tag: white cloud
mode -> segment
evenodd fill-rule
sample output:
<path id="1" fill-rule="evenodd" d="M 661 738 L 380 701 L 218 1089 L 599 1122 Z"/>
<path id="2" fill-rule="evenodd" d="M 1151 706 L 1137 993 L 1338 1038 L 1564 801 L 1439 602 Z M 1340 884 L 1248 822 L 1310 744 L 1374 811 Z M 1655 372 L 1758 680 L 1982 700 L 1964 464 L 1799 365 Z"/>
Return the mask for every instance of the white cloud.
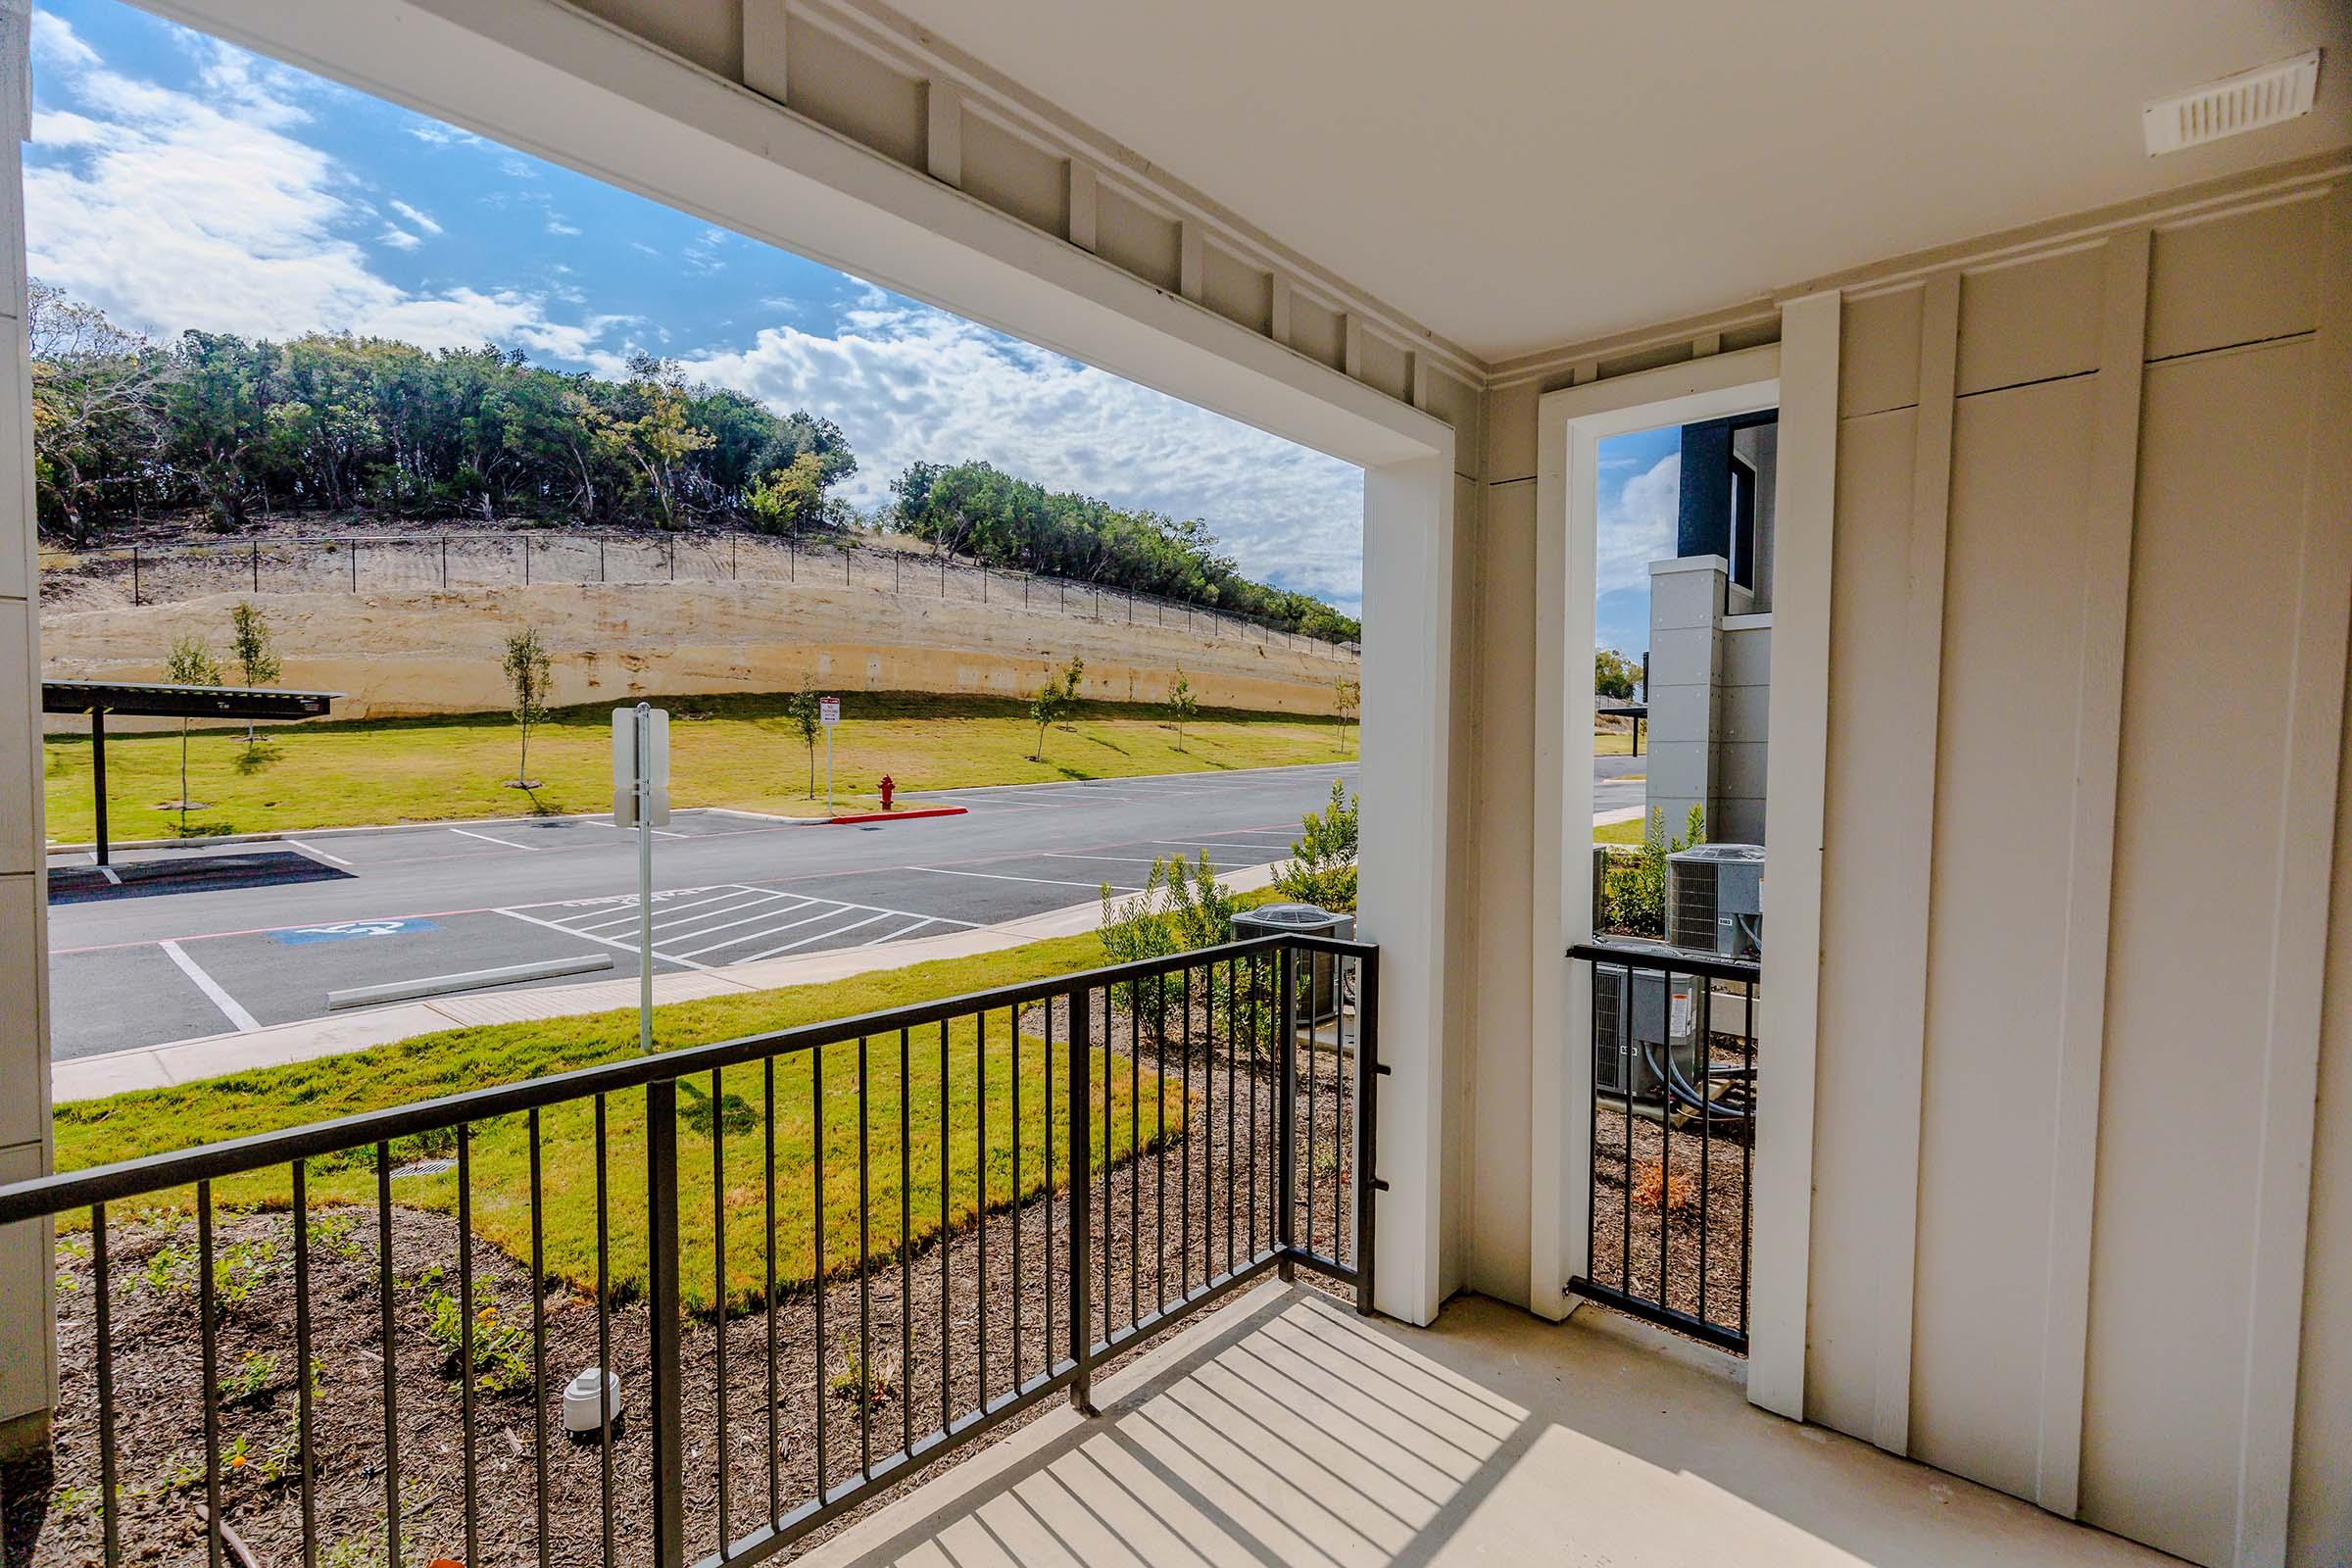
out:
<path id="1" fill-rule="evenodd" d="M 778 409 L 808 408 L 837 420 L 859 457 L 859 471 L 849 484 L 851 499 L 866 507 L 887 499 L 889 482 L 910 462 L 983 460 L 1053 488 L 1077 490 L 1119 504 L 1205 517 L 1248 575 L 1270 577 L 1352 609 L 1361 595 L 1361 473 L 1351 466 L 929 308 L 896 302 L 874 290 L 844 315 L 833 336 L 787 326 L 763 328 L 749 348 L 710 350 L 684 359 L 689 372 L 757 395 Z"/>
<path id="2" fill-rule="evenodd" d="M 1597 579 L 1599 592 L 1638 587 L 1646 592 L 1648 563 L 1674 554 L 1679 499 L 1680 454 L 1670 453 L 1643 472 L 1627 479 L 1615 500 L 1601 509 L 1597 523 Z"/>
<path id="3" fill-rule="evenodd" d="M 73 70 L 97 64 L 100 58 L 94 49 L 79 37 L 69 23 L 51 14 L 36 10 L 31 17 L 31 49 L 34 60 L 43 65 L 65 70 Z"/>
<path id="4" fill-rule="evenodd" d="M 550 318 L 546 297 L 460 286 L 429 295 L 409 292 L 374 272 L 368 249 L 354 234 L 376 224 L 375 242 L 412 251 L 440 224 L 406 201 L 390 204 L 414 228 L 381 221 L 356 193 L 357 181 L 334 159 L 289 133 L 309 118 L 297 96 L 311 87 L 291 73 L 189 34 L 203 64 L 204 92 L 178 92 L 113 73 L 62 21 L 44 29 L 44 58 L 61 66 L 74 109 L 44 109 L 35 117 L 34 159 L 24 172 L 29 261 L 33 273 L 99 307 L 122 324 L 166 336 L 190 327 L 282 339 L 317 329 L 394 337 L 429 348 L 510 344 L 612 374 L 625 358 L 605 341 L 626 318 L 603 315 L 567 322 Z"/>
<path id="5" fill-rule="evenodd" d="M 394 199 L 378 214 L 354 172 L 296 134 L 330 91 L 284 69 L 187 33 L 181 40 L 199 62 L 202 89 L 182 92 L 117 74 L 66 24 L 36 12 L 44 92 L 24 182 L 32 270 L 129 326 L 166 336 L 190 327 L 281 339 L 318 329 L 385 336 L 434 348 L 499 343 L 606 375 L 620 374 L 638 342 L 666 342 L 664 326 L 624 315 L 588 313 L 582 291 L 559 277 L 536 289 L 446 285 L 414 293 L 374 271 L 378 245 L 411 252 L 443 227 L 427 211 Z M 1046 485 L 1207 520 L 1244 570 L 1354 609 L 1361 597 L 1361 473 L 1353 467 L 941 313 L 865 289 L 824 336 L 786 324 L 687 357 L 690 373 L 743 389 L 781 409 L 809 408 L 839 421 L 861 460 L 851 498 L 871 507 L 908 462 L 984 460 Z M 550 233 L 574 234 L 529 163 L 503 158 L 511 186 L 482 200 L 536 204 Z M 716 273 L 740 240 L 708 227 L 677 253 L 692 272 Z M 427 126 L 415 131 L 429 146 L 476 137 Z M 821 325 L 825 313 L 797 301 L 789 314 Z"/>

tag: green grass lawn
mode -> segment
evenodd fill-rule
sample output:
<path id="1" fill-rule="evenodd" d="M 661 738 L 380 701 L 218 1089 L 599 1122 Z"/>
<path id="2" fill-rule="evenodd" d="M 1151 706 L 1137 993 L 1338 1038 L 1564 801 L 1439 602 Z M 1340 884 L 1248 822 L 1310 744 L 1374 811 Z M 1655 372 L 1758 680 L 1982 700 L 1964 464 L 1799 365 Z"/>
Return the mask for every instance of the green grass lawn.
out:
<path id="1" fill-rule="evenodd" d="M 1625 821 L 1596 827 L 1593 832 L 1593 841 L 1599 844 L 1622 845 L 1641 845 L 1644 840 L 1644 823 L 1640 817 Z"/>
<path id="2" fill-rule="evenodd" d="M 635 1054 L 634 1010 L 441 1032 L 354 1054 L 58 1106 L 54 1126 L 57 1166 L 69 1170 L 526 1079 Z M 907 1104 L 906 1185 L 916 1247 L 940 1230 L 943 1172 L 950 1228 L 1045 1188 L 1044 1151 L 1055 1149 L 1059 1181 L 1066 1183 L 1066 1096 L 1058 1094 L 1048 1125 L 1044 1086 L 1067 1083 L 1066 1046 L 1056 1040 L 1051 1068 L 1035 1013 L 1018 1044 L 1009 1017 L 997 1013 L 963 1021 L 949 1028 L 944 1082 L 938 1027 L 916 1032 L 903 1079 L 896 1034 L 867 1044 L 871 1239 L 874 1256 L 894 1256 L 899 1244 L 900 1096 Z M 765 1069 L 757 1062 L 725 1071 L 714 1117 L 709 1074 L 681 1082 L 679 1147 L 683 1298 L 690 1311 L 709 1313 L 720 1296 L 714 1270 L 712 1127 L 720 1131 L 719 1196 L 727 1212 L 724 1301 L 731 1310 L 757 1304 L 764 1288 L 764 1152 L 767 1111 Z M 777 1062 L 773 1076 L 778 1284 L 798 1288 L 815 1277 L 813 1214 L 822 1209 L 827 1274 L 855 1268 L 858 1260 L 858 1044 L 852 1039 L 822 1051 L 824 1190 L 813 1182 L 816 1060 L 807 1052 Z M 1079 970 L 1104 961 L 1100 939 L 1087 935 L 815 985 L 658 1007 L 657 1038 L 670 1050 Z M 590 1101 L 548 1107 L 540 1115 L 546 1259 L 551 1275 L 590 1293 L 596 1280 L 595 1108 Z M 529 1122 L 517 1114 L 476 1123 L 470 1131 L 474 1234 L 527 1266 L 530 1255 Z M 629 1090 L 607 1102 L 611 1284 L 621 1300 L 645 1289 L 645 1095 Z M 1186 1107 L 1177 1087 L 1145 1068 L 1140 1074 L 1141 1114 L 1132 1128 L 1128 1071 L 1107 1072 L 1099 1053 L 1094 1075 L 1112 1089 L 1110 1117 L 1095 1129 L 1095 1161 L 1117 1161 L 1182 1128 Z M 377 1181 L 371 1149 L 310 1162 L 307 1198 L 315 1210 L 373 1202 Z M 280 1209 L 291 1203 L 291 1172 L 271 1169 L 215 1183 L 217 1205 Z M 455 1173 L 398 1179 L 395 1201 L 423 1211 L 456 1212 Z M 456 1152 L 452 1134 L 402 1140 L 391 1149 L 395 1164 Z M 194 1198 L 185 1190 L 122 1207 L 183 1213 Z M 1014 1075 L 1021 1080 L 1021 1149 L 1015 1168 L 1011 1102 Z M 985 1152 L 974 1147 L 983 1094 L 989 1130 Z M 939 1137 L 943 1102 L 951 1138 Z"/>
<path id="3" fill-rule="evenodd" d="M 189 834 L 219 834 L 497 816 L 602 811 L 611 808 L 610 703 L 564 710 L 530 737 L 531 791 L 514 789 L 518 731 L 505 713 L 318 723 L 263 730 L 263 742 L 249 753 L 241 731 L 197 731 L 189 745 Z M 1326 717 L 1214 710 L 1189 724 L 1182 748 L 1152 705 L 1088 704 L 1072 726 L 1049 734 L 1044 762 L 1029 760 L 1038 736 L 1022 703 L 999 699 L 851 692 L 834 739 L 835 799 L 845 809 L 876 805 L 879 777 L 888 772 L 900 791 L 1244 768 L 1354 759 L 1355 729 Z M 822 812 L 823 743 L 816 748 L 817 799 L 809 799 L 809 757 L 777 696 L 671 698 L 672 803 L 813 816 Z M 110 830 L 118 840 L 172 836 L 179 832 L 179 813 L 163 808 L 179 799 L 177 734 L 117 734 L 108 739 Z M 93 835 L 89 741 L 73 734 L 47 737 L 43 748 L 48 834 L 54 843 L 86 843 Z"/>

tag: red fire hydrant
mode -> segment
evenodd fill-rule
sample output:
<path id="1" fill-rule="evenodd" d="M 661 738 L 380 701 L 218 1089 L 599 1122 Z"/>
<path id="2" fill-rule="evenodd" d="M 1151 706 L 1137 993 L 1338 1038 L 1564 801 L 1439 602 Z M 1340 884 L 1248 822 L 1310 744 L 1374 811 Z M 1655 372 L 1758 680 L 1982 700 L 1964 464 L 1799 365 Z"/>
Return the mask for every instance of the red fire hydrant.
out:
<path id="1" fill-rule="evenodd" d="M 892 777 L 886 774 L 881 779 L 879 785 L 881 806 L 883 810 L 888 811 L 894 809 L 893 803 L 895 785 Z"/>

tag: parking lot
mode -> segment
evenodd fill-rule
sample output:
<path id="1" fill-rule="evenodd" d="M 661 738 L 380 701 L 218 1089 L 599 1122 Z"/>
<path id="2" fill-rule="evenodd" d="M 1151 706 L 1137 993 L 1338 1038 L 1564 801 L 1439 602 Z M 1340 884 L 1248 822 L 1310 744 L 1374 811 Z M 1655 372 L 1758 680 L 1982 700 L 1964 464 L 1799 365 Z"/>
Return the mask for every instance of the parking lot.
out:
<path id="1" fill-rule="evenodd" d="M 54 858 L 50 907 L 55 1054 L 67 1058 L 326 1016 L 329 992 L 385 984 L 416 985 L 511 965 L 603 957 L 611 968 L 522 984 L 567 984 L 638 973 L 637 836 L 599 816 L 324 831 L 263 843 L 126 852 L 105 875 L 82 855 Z M 1334 777 L 1353 783 L 1353 765 L 960 791 L 910 804 L 962 804 L 968 814 L 872 825 L 811 825 L 719 809 L 678 810 L 657 839 L 654 945 L 656 972 L 698 971 L 799 954 L 890 943 L 1020 917 L 1142 887 L 1154 858 L 1204 852 L 1225 871 L 1286 858 L 1301 812 L 1324 804 Z"/>

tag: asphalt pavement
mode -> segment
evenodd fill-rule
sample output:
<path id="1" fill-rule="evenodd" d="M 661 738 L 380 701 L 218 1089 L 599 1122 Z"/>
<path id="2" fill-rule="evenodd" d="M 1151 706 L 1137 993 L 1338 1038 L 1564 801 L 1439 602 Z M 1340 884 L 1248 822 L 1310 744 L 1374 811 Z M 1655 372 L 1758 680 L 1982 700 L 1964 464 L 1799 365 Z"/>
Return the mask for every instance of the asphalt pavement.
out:
<path id="1" fill-rule="evenodd" d="M 53 1053 L 61 1060 L 327 1015 L 328 992 L 581 957 L 610 957 L 609 978 L 637 974 L 636 835 L 601 817 L 568 816 L 321 831 L 269 842 L 121 852 L 109 876 L 76 853 L 52 856 L 50 928 Z M 656 840 L 654 906 L 656 972 L 691 971 L 792 954 L 876 944 L 1027 916 L 1142 886 L 1154 857 L 1206 854 L 1221 870 L 1285 858 L 1302 812 L 1324 804 L 1335 778 L 1356 785 L 1351 763 L 938 792 L 906 802 L 962 805 L 966 814 L 865 825 L 818 825 L 715 808 L 677 811 Z M 1641 804 L 1640 783 L 1598 783 L 1596 809 Z M 1601 759 L 1595 779 L 1621 778 L 1627 759 Z M 577 984 L 578 973 L 525 984 Z"/>

